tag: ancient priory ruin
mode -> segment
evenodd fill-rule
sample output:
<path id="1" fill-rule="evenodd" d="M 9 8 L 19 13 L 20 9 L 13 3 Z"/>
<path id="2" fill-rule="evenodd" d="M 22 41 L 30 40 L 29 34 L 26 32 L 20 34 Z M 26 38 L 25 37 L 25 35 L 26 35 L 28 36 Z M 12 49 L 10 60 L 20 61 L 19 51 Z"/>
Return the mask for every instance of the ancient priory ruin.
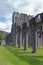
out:
<path id="1" fill-rule="evenodd" d="M 41 13 L 37 15 L 34 17 L 30 15 L 25 14 L 16 12 L 13 12 L 12 19 L 12 24 L 11 33 L 7 35 L 6 41 L 6 45 L 10 45 L 11 44 L 15 46 L 18 46 L 18 48 L 22 48 L 20 47 L 24 46 L 24 50 L 27 50 L 29 45 L 32 45 L 33 49 L 32 53 L 33 51 L 35 53 L 36 52 L 36 48 L 40 47 L 38 46 L 43 46 L 43 13 Z"/>

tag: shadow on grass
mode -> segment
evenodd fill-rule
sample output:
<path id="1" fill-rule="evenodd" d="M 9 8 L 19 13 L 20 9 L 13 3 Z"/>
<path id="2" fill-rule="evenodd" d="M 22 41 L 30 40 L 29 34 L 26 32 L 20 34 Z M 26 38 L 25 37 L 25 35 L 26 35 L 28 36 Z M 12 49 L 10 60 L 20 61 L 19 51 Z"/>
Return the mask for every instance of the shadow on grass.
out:
<path id="1" fill-rule="evenodd" d="M 19 58 L 20 61 L 21 59 L 21 62 L 24 61 L 31 65 L 43 65 L 43 61 L 40 61 L 39 58 L 42 59 L 43 57 L 43 56 L 34 56 L 30 55 L 30 56 L 26 54 L 32 54 L 30 52 L 22 51 L 24 50 L 20 51 L 20 50 L 13 47 L 6 47 L 4 48 L 8 48 L 6 49 L 15 55 Z"/>

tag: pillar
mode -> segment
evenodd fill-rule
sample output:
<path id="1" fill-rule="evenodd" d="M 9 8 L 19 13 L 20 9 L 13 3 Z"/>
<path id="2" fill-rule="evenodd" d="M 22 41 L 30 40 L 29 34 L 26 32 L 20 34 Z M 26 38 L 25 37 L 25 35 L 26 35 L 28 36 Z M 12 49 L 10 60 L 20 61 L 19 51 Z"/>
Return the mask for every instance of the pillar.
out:
<path id="1" fill-rule="evenodd" d="M 12 41 L 14 46 L 16 46 L 16 33 L 17 35 L 16 30 L 16 23 L 14 24 L 12 24 Z"/>
<path id="2" fill-rule="evenodd" d="M 36 25 L 35 27 L 36 23 L 35 18 L 32 18 L 30 22 L 31 32 L 32 43 L 32 47 L 33 47 L 32 53 L 36 53 L 37 46 L 36 39 L 37 38 L 36 35 Z"/>
<path id="3" fill-rule="evenodd" d="M 18 48 L 21 48 L 21 40 L 22 42 L 21 37 L 21 28 L 22 27 L 18 26 L 18 37 L 17 41 L 18 45 Z"/>
<path id="4" fill-rule="evenodd" d="M 23 40 L 24 46 L 24 50 L 27 50 L 28 48 L 28 39 L 27 28 L 27 23 L 25 23 L 27 22 L 23 23 L 22 27 L 24 28 L 22 28 L 23 32 Z"/>

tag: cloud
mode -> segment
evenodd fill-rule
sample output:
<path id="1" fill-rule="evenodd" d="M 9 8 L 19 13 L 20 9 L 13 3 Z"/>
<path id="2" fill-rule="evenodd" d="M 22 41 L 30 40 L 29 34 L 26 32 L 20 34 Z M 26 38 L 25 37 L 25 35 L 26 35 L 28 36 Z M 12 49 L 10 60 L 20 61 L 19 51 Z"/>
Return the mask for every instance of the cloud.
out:
<path id="1" fill-rule="evenodd" d="M 27 12 L 30 12 L 30 10 L 33 14 L 35 12 L 38 13 L 36 12 L 41 10 L 39 9 L 42 8 L 43 10 L 42 6 L 43 8 L 43 0 L 24 0 L 26 1 L 22 0 L 1 0 L 0 3 L 0 15 L 4 16 L 2 15 L 6 16 L 6 14 L 10 14 L 14 11 L 22 12 L 23 11 L 27 9 Z M 26 13 L 25 11 L 24 13 Z M 28 13 L 28 14 L 29 14 L 30 13 Z M 40 6 L 41 6 L 41 7 L 40 7 Z M 37 10 L 37 11 L 36 11 L 36 10 Z"/>
<path id="2" fill-rule="evenodd" d="M 27 14 L 29 15 L 33 15 L 33 16 L 39 13 L 43 12 L 43 0 L 0 0 L 0 30 L 4 30 L 8 32 L 12 31 L 11 30 L 12 20 L 12 14 L 14 11 Z"/>
<path id="3" fill-rule="evenodd" d="M 36 15 L 37 13 L 43 12 L 43 0 L 25 0 L 24 5 L 22 6 L 23 2 L 21 3 L 21 6 L 18 6 L 18 11 L 28 14 L 28 15 L 32 15 L 33 14 L 33 15 Z M 27 3 L 27 5 L 25 5 L 25 3 Z M 25 6 L 24 6 L 25 5 Z"/>
<path id="4" fill-rule="evenodd" d="M 11 32 L 11 28 L 12 24 L 11 18 L 12 14 L 7 15 L 5 16 L 6 22 L 4 19 L 0 21 L 0 30 L 6 31 L 7 32 Z"/>
<path id="5" fill-rule="evenodd" d="M 14 8 L 10 2 L 13 0 L 1 0 L 0 3 L 0 17 L 3 17 L 7 15 L 12 13 L 12 12 L 16 10 L 16 8 Z"/>
<path id="6" fill-rule="evenodd" d="M 4 23 L 0 22 L 0 29 L 5 29 L 6 25 Z"/>
<path id="7" fill-rule="evenodd" d="M 12 22 L 10 21 L 8 21 L 5 23 L 0 22 L 0 30 L 2 30 L 7 32 L 11 32 L 11 28 Z"/>

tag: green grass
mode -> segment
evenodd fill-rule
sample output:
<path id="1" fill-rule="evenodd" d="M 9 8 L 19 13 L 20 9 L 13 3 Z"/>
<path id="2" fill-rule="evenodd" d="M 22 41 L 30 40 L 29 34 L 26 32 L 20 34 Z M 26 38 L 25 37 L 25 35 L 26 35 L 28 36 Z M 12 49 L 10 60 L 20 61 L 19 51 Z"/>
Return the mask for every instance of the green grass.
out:
<path id="1" fill-rule="evenodd" d="M 26 51 L 23 50 L 23 48 L 19 49 L 19 48 L 12 46 L 14 47 L 10 46 L 0 46 L 0 65 L 43 65 L 43 47 L 38 48 L 37 51 L 38 49 L 37 53 L 34 54 L 30 52 L 33 50 L 30 48 Z"/>

